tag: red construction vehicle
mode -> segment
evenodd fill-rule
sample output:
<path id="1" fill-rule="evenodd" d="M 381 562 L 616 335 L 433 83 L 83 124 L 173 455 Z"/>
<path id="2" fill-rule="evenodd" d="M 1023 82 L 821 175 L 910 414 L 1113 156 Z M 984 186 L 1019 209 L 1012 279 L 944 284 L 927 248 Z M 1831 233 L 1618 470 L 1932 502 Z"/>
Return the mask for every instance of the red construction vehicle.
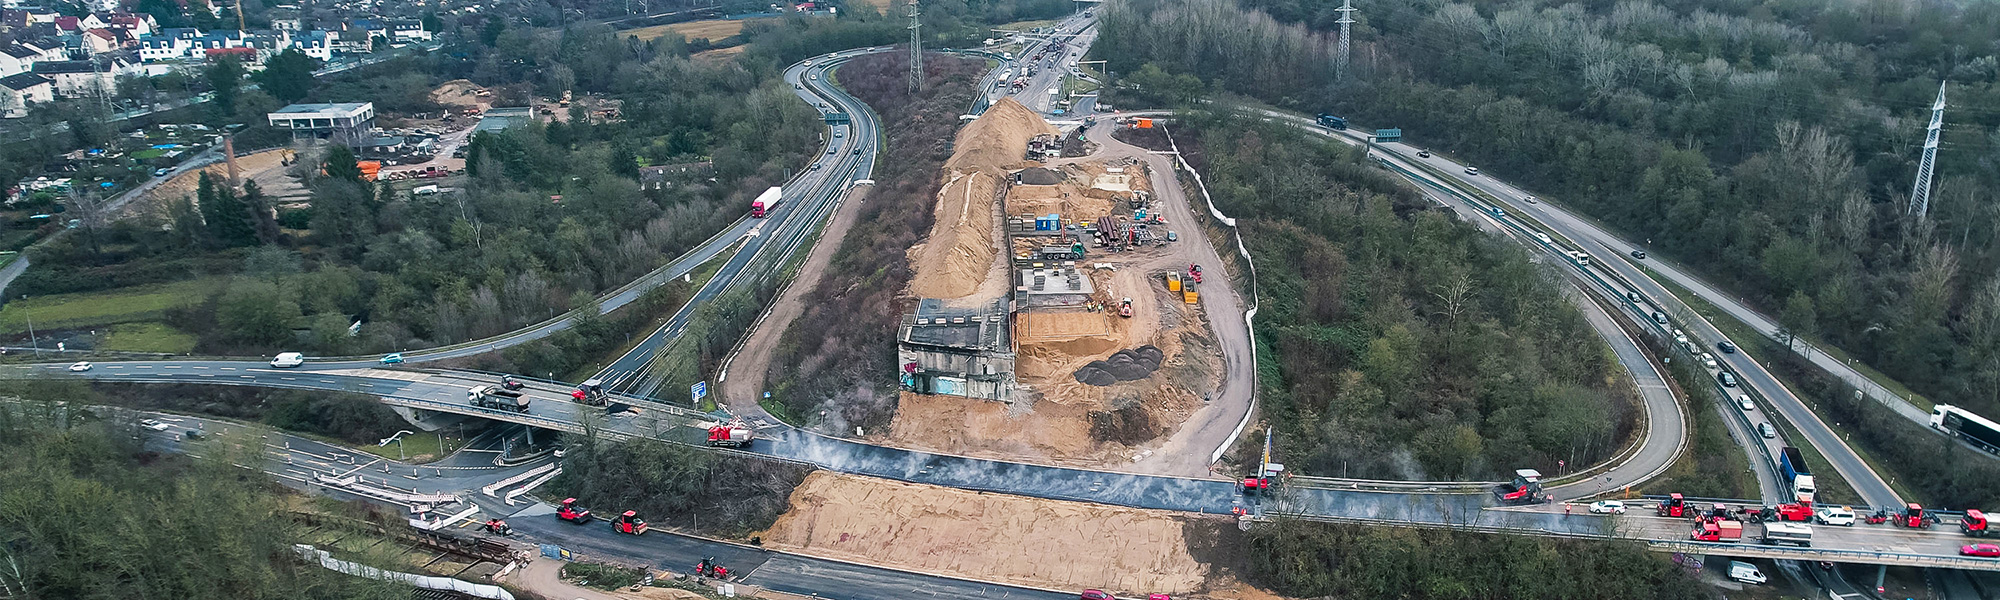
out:
<path id="1" fill-rule="evenodd" d="M 1252 495 L 1271 490 L 1275 480 L 1283 471 L 1284 465 L 1271 462 L 1272 432 L 1267 428 L 1266 440 L 1258 471 L 1242 480 L 1243 494 Z"/>
<path id="2" fill-rule="evenodd" d="M 719 422 L 708 429 L 708 445 L 719 447 L 739 447 L 749 445 L 754 437 L 754 431 L 746 426 L 739 419 L 726 423 Z"/>
<path id="3" fill-rule="evenodd" d="M 647 523 L 636 516 L 636 511 L 628 510 L 610 521 L 615 532 L 636 535 L 644 534 L 648 527 Z"/>
<path id="4" fill-rule="evenodd" d="M 607 404 L 607 396 L 600 379 L 591 379 L 584 382 L 575 390 L 571 392 L 572 399 L 579 404 L 597 406 L 603 406 Z"/>
<path id="5" fill-rule="evenodd" d="M 1890 518 L 1889 513 L 1885 510 L 1878 510 L 1864 517 L 1864 522 L 1871 525 L 1886 523 Z"/>
<path id="6" fill-rule="evenodd" d="M 1986 516 L 1981 510 L 1971 509 L 1966 511 L 1961 520 L 1961 531 L 1966 535 L 1974 537 L 1985 537 L 1993 535 L 1992 529 Z"/>
<path id="7" fill-rule="evenodd" d="M 1906 506 L 1904 511 L 1896 520 L 1896 525 L 1908 528 L 1926 529 L 1935 521 L 1935 517 L 1930 516 L 1919 504 L 1911 503 Z"/>
<path id="8" fill-rule="evenodd" d="M 490 519 L 481 526 L 482 529 L 488 532 L 503 536 L 512 535 L 511 527 L 503 520 L 497 518 Z"/>
<path id="9" fill-rule="evenodd" d="M 1803 504 L 1789 503 L 1771 507 L 1766 510 L 1766 520 L 1799 522 L 1810 521 L 1813 517 L 1814 512 L 1811 507 Z"/>
<path id="10" fill-rule="evenodd" d="M 1720 542 L 1731 543 L 1740 541 L 1742 534 L 1742 524 L 1738 521 L 1723 519 L 1701 519 L 1691 534 L 1690 538 L 1697 541 Z"/>
<path id="11" fill-rule="evenodd" d="M 697 563 L 694 569 L 694 574 L 698 577 L 706 577 L 725 580 L 729 578 L 730 571 L 726 567 L 716 564 L 713 557 L 705 557 Z"/>
<path id="12" fill-rule="evenodd" d="M 515 379 L 510 375 L 504 375 L 501 380 L 501 385 L 503 389 L 511 391 L 518 391 L 526 387 L 523 383 Z"/>
<path id="13" fill-rule="evenodd" d="M 1188 268 L 1188 272 L 1193 281 L 1197 283 L 1202 283 L 1202 271 L 1200 265 L 1191 263 Z"/>
<path id="14" fill-rule="evenodd" d="M 567 498 L 562 501 L 557 514 L 560 519 L 578 524 L 585 524 L 590 522 L 595 518 L 590 511 L 577 506 L 577 498 Z"/>
<path id="15" fill-rule="evenodd" d="M 1678 493 L 1671 493 L 1668 500 L 1661 502 L 1656 508 L 1656 516 L 1683 518 L 1691 516 L 1682 494 Z"/>
<path id="16" fill-rule="evenodd" d="M 1129 318 L 1132 316 L 1132 298 L 1122 298 L 1119 309 L 1119 313 L 1120 317 Z"/>
<path id="17" fill-rule="evenodd" d="M 1493 491 L 1496 496 L 1502 504 L 1511 505 L 1532 504 L 1547 501 L 1549 498 L 1541 494 L 1542 489 L 1540 484 L 1541 474 L 1533 469 L 1521 469 L 1516 471 L 1516 477 L 1513 482 L 1496 486 Z"/>

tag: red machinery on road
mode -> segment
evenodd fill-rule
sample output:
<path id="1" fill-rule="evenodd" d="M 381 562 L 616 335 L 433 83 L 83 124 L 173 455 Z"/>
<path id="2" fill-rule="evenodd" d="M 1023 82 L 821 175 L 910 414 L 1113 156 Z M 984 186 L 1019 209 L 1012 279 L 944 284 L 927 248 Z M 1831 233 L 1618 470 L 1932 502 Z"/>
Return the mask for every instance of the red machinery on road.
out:
<path id="1" fill-rule="evenodd" d="M 737 419 L 726 423 L 719 422 L 708 429 L 708 445 L 718 447 L 740 447 L 749 445 L 754 437 L 754 431 Z"/>
<path id="2" fill-rule="evenodd" d="M 1197 264 L 1190 263 L 1188 270 L 1189 275 L 1194 282 L 1198 283 L 1202 283 L 1202 268 Z"/>
<path id="3" fill-rule="evenodd" d="M 636 516 L 636 511 L 628 510 L 610 521 L 615 532 L 636 535 L 644 534 L 648 527 L 647 523 Z"/>
<path id="4" fill-rule="evenodd" d="M 1918 529 L 1927 528 L 1937 521 L 1936 517 L 1927 513 L 1920 504 L 1910 503 L 1905 509 L 1895 520 L 1895 524 L 1902 527 Z"/>
<path id="5" fill-rule="evenodd" d="M 1272 434 L 1271 430 L 1267 429 L 1266 440 L 1258 471 L 1242 480 L 1243 493 L 1247 495 L 1269 492 L 1274 484 L 1274 480 L 1285 470 L 1283 465 L 1271 461 Z"/>
<path id="6" fill-rule="evenodd" d="M 1962 534 L 1974 537 L 1985 537 L 1994 535 L 1992 528 L 1985 513 L 1976 509 L 1971 509 L 1966 511 L 1960 522 Z"/>
<path id="7" fill-rule="evenodd" d="M 578 507 L 576 498 L 567 498 L 562 501 L 557 514 L 560 519 L 578 524 L 587 524 L 595 518 L 589 510 Z"/>
<path id="8" fill-rule="evenodd" d="M 1667 501 L 1662 501 L 1656 508 L 1656 516 L 1679 518 L 1685 518 L 1692 515 L 1681 493 L 1671 493 Z"/>
<path id="9" fill-rule="evenodd" d="M 1551 497 L 1541 494 L 1542 488 L 1540 482 L 1542 475 L 1535 469 L 1519 469 L 1513 482 L 1496 486 L 1493 491 L 1496 496 L 1502 504 L 1511 505 L 1533 504 L 1549 501 Z"/>
<path id="10" fill-rule="evenodd" d="M 491 533 L 503 536 L 511 535 L 512 531 L 510 526 L 503 520 L 495 518 L 496 519 L 490 519 L 481 526 L 482 529 Z"/>
<path id="11" fill-rule="evenodd" d="M 698 577 L 706 577 L 725 580 L 729 579 L 730 572 L 727 568 L 715 563 L 713 557 L 704 557 L 694 568 L 694 574 Z"/>

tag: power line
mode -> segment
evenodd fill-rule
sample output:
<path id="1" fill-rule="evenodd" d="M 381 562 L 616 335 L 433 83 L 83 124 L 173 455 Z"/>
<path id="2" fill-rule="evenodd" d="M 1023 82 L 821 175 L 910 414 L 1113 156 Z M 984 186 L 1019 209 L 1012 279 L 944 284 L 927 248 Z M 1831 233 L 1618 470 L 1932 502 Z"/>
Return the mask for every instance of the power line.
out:
<path id="1" fill-rule="evenodd" d="M 910 72 L 908 78 L 909 91 L 913 94 L 919 93 L 924 84 L 924 73 L 920 31 L 921 25 L 919 8 L 916 0 L 912 0 L 908 6 L 908 14 L 910 21 L 908 28 L 910 32 Z"/>

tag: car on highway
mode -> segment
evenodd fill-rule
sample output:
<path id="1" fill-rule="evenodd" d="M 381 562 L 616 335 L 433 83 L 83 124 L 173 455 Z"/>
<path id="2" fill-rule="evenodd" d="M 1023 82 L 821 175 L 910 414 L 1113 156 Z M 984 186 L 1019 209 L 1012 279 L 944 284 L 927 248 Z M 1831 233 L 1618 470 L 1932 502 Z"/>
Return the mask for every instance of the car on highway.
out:
<path id="1" fill-rule="evenodd" d="M 156 431 L 165 431 L 171 428 L 168 424 L 152 419 L 143 419 L 139 424 L 144 428 Z"/>
<path id="2" fill-rule="evenodd" d="M 1724 387 L 1732 388 L 1737 387 L 1737 380 L 1733 373 L 1727 371 L 1723 371 L 1718 374 L 1718 379 Z"/>
<path id="3" fill-rule="evenodd" d="M 1648 254 L 1644 251 L 1634 249 L 1629 254 L 1635 259 L 1643 259 L 1647 258 Z"/>
<path id="4" fill-rule="evenodd" d="M 1431 157 L 1431 153 L 1426 150 L 1419 150 L 1417 153 L 1419 157 L 1423 158 L 1427 158 Z"/>
<path id="5" fill-rule="evenodd" d="M 1468 175 L 1475 176 L 1479 174 L 1478 168 L 1469 166 L 1464 168 L 1464 173 Z"/>
<path id="6" fill-rule="evenodd" d="M 835 131 L 832 137 L 839 138 L 844 138 L 844 131 Z"/>
<path id="7" fill-rule="evenodd" d="M 1766 439 L 1775 439 L 1777 436 L 1775 429 L 1767 422 L 1758 424 L 1758 431 L 1761 436 Z"/>
<path id="8" fill-rule="evenodd" d="M 1960 555 L 1982 557 L 1993 557 L 2000 558 L 2000 544 L 1988 543 L 1977 543 L 1961 547 L 1960 551 Z"/>
<path id="9" fill-rule="evenodd" d="M 156 168 L 153 173 L 155 177 L 161 177 L 167 175 L 170 171 L 170 169 L 162 167 L 163 168 Z"/>
<path id="10" fill-rule="evenodd" d="M 858 147 L 853 149 L 852 154 L 857 155 L 861 154 L 862 153 L 862 149 Z"/>
<path id="11" fill-rule="evenodd" d="M 1589 505 L 1589 512 L 1593 514 L 1625 514 L 1626 508 L 1622 501 L 1614 500 L 1604 500 L 1595 502 Z"/>
<path id="12" fill-rule="evenodd" d="M 1717 368 L 1718 364 L 1716 358 L 1710 353 L 1703 352 L 1700 355 L 1703 365 L 1708 368 Z"/>
<path id="13" fill-rule="evenodd" d="M 1733 343 L 1726 341 L 1722 341 L 1717 343 L 1717 348 L 1725 354 L 1732 354 L 1736 353 L 1737 349 Z"/>
<path id="14" fill-rule="evenodd" d="M 1737 397 L 1737 402 L 1740 409 L 1746 412 L 1754 411 L 1756 407 L 1754 403 L 1748 395 L 1743 395 L 1739 394 Z"/>
<path id="15" fill-rule="evenodd" d="M 90 362 L 85 361 L 81 361 L 71 364 L 68 368 L 69 371 L 74 372 L 82 372 L 91 370 L 93 366 Z"/>
<path id="16" fill-rule="evenodd" d="M 1080 600 L 1117 600 L 1114 596 L 1100 590 L 1093 589 L 1083 590 L 1079 597 Z"/>
<path id="17" fill-rule="evenodd" d="M 1668 325 L 1668 318 L 1662 313 L 1656 311 L 1652 313 L 1652 317 L 1655 322 L 1661 325 Z"/>
<path id="18" fill-rule="evenodd" d="M 1851 526 L 1855 525 L 1856 517 L 1854 511 L 1848 506 L 1827 506 L 1820 508 L 1814 516 L 1815 521 L 1823 525 Z"/>
<path id="19" fill-rule="evenodd" d="M 284 368 L 297 367 L 303 364 L 304 360 L 302 354 L 298 352 L 282 352 L 275 357 L 269 364 L 275 368 Z"/>
<path id="20" fill-rule="evenodd" d="M 1529 205 L 1538 204 L 1538 199 L 1534 196 L 1528 195 L 1523 198 Z"/>
<path id="21" fill-rule="evenodd" d="M 811 164 L 810 170 L 815 170 L 815 171 L 820 169 L 822 165 L 820 163 L 816 163 L 812 165 Z"/>
<path id="22" fill-rule="evenodd" d="M 401 364 L 405 360 L 402 354 L 398 353 L 391 353 L 381 357 L 378 362 L 381 364 Z"/>

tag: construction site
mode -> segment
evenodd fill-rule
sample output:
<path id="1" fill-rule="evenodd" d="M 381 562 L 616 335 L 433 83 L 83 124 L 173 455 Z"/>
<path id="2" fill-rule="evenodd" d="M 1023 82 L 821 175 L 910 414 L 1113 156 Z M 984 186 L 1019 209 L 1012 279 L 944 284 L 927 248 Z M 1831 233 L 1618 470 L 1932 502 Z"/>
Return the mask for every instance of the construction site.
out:
<path id="1" fill-rule="evenodd" d="M 1221 356 L 1199 298 L 1201 266 L 1190 259 L 1179 232 L 1155 204 L 1154 177 L 1173 185 L 1173 173 L 1155 173 L 1147 163 L 1130 157 L 1107 159 L 1063 148 L 1068 135 L 1012 99 L 1003 99 L 960 131 L 944 173 L 932 231 L 909 255 L 914 273 L 909 293 L 921 300 L 918 312 L 905 317 L 898 344 L 904 389 L 886 441 L 915 448 L 990 457 L 1035 459 L 1078 465 L 1129 464 L 1144 457 L 1203 405 L 1221 384 Z M 955 345 L 938 343 L 950 328 L 1005 319 L 1004 334 Z"/>

